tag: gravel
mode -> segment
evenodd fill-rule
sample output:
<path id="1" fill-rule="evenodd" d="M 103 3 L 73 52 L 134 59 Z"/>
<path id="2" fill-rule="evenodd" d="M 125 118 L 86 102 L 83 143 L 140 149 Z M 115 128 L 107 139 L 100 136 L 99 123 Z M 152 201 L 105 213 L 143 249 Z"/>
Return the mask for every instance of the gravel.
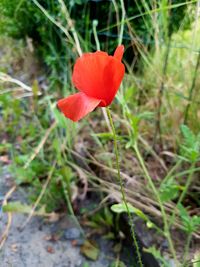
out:
<path id="1" fill-rule="evenodd" d="M 84 240 L 78 227 L 73 223 L 71 218 L 66 216 L 60 221 L 53 223 L 46 223 L 42 217 L 33 217 L 31 220 L 21 232 L 20 228 L 28 216 L 21 214 L 13 214 L 12 219 L 12 224 L 10 229 L 8 238 L 4 244 L 3 248 L 0 252 L 0 267 L 80 267 L 86 266 L 91 267 L 103 267 L 110 266 L 111 262 L 113 261 L 112 244 L 105 240 L 98 240 L 98 245 L 100 249 L 100 254 L 97 261 L 91 261 L 85 258 L 80 252 L 80 245 L 83 245 Z M 3 213 L 1 209 L 2 200 L 6 193 L 12 185 L 12 181 L 9 176 L 4 170 L 0 177 L 0 237 L 5 229 L 7 222 L 7 214 Z M 11 200 L 24 202 L 26 198 L 26 194 L 25 190 L 20 189 L 20 191 L 15 192 L 12 197 Z M 53 238 L 58 233 L 60 233 L 59 238 Z M 73 241 L 77 241 L 74 244 Z"/>

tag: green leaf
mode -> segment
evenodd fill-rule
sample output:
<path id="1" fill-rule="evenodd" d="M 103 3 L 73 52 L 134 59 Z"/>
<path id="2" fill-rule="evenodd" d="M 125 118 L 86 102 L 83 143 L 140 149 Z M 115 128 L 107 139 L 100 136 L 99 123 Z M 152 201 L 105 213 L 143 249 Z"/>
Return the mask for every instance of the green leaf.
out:
<path id="1" fill-rule="evenodd" d="M 194 231 L 198 229 L 200 226 L 200 216 L 195 215 L 193 216 L 192 217 L 192 224 Z"/>
<path id="2" fill-rule="evenodd" d="M 134 100 L 134 95 L 137 91 L 137 88 L 132 87 L 128 87 L 124 92 L 124 99 L 126 103 L 130 102 L 133 98 Z"/>
<path id="3" fill-rule="evenodd" d="M 32 210 L 32 206 L 30 206 L 26 204 L 22 204 L 21 202 L 17 201 L 15 202 L 11 202 L 3 206 L 3 212 L 20 213 L 29 214 Z M 42 216 L 47 214 L 46 211 L 45 206 L 42 206 L 42 207 L 33 213 L 36 215 Z"/>
<path id="4" fill-rule="evenodd" d="M 194 143 L 196 142 L 196 138 L 192 131 L 189 128 L 189 127 L 183 124 L 183 125 L 180 126 L 181 131 L 183 135 L 185 143 L 187 143 L 185 144 L 189 146 L 187 147 L 193 147 Z"/>
<path id="5" fill-rule="evenodd" d="M 180 215 L 181 218 L 183 223 L 184 229 L 187 233 L 191 233 L 197 230 L 200 226 L 200 216 L 195 215 L 193 216 L 189 216 L 188 212 L 187 211 L 183 206 L 184 205 L 179 204 L 178 207 Z"/>
<path id="6" fill-rule="evenodd" d="M 3 206 L 3 212 L 9 212 L 24 213 L 30 213 L 32 209 L 32 207 L 25 204 L 20 203 L 22 202 L 17 201 L 15 202 L 11 202 Z"/>
<path id="7" fill-rule="evenodd" d="M 16 180 L 17 184 L 26 183 L 31 183 L 34 178 L 35 178 L 36 174 L 36 172 L 31 168 L 27 168 L 26 171 L 23 167 L 19 167 L 15 169 L 16 176 Z"/>
<path id="8" fill-rule="evenodd" d="M 151 221 L 147 221 L 147 223 L 146 224 L 149 229 L 156 227 L 155 226 Z"/>
<path id="9" fill-rule="evenodd" d="M 133 142 L 130 142 L 134 144 L 136 141 L 138 137 L 138 128 L 140 120 L 141 119 L 137 116 L 134 116 L 130 113 L 128 113 L 126 114 L 129 119 L 129 122 L 131 126 L 131 131 L 132 129 L 130 136 L 129 136 L 132 141 Z"/>
<path id="10" fill-rule="evenodd" d="M 161 186 L 159 190 L 160 192 L 159 191 L 160 197 L 162 202 L 167 202 L 174 199 L 178 196 L 179 188 L 179 186 L 172 181 L 174 180 L 169 180 L 165 183 L 161 184 Z"/>
<path id="11" fill-rule="evenodd" d="M 143 119 L 150 120 L 154 118 L 155 114 L 155 112 L 145 111 L 143 112 L 139 114 L 138 113 L 138 117 L 141 121 Z"/>
<path id="12" fill-rule="evenodd" d="M 91 260 L 92 260 L 96 261 L 99 255 L 99 249 L 90 242 L 87 240 L 86 240 L 83 245 L 82 245 L 80 250 L 82 254 Z"/>
<path id="13" fill-rule="evenodd" d="M 180 204 L 176 207 L 178 207 L 180 215 L 183 220 L 189 220 L 190 217 L 187 211 L 182 204 Z"/>
<path id="14" fill-rule="evenodd" d="M 200 267 L 200 251 L 197 251 L 194 256 L 193 261 L 192 259 L 193 267 Z"/>
<path id="15" fill-rule="evenodd" d="M 103 132 L 101 133 L 94 133 L 96 134 L 92 133 L 91 136 L 93 136 L 98 137 L 102 139 L 107 141 L 108 140 L 113 140 L 113 134 L 108 132 Z"/>
<path id="16" fill-rule="evenodd" d="M 129 203 L 127 203 L 128 208 L 130 212 L 130 213 L 134 213 L 135 214 L 139 217 L 146 221 L 149 221 L 149 218 L 140 210 L 134 207 Z M 127 209 L 125 204 L 123 203 L 118 203 L 120 204 L 115 204 L 111 206 L 111 210 L 116 213 L 120 213 L 125 212 L 127 213 Z"/>
<path id="17" fill-rule="evenodd" d="M 56 108 L 52 108 L 52 111 L 57 122 L 59 126 L 63 128 L 67 128 L 67 124 L 66 119 L 62 113 L 55 107 Z"/>
<path id="18" fill-rule="evenodd" d="M 165 267 L 169 267 L 171 266 L 170 263 L 169 264 L 161 254 L 160 251 L 155 248 L 155 246 L 152 246 L 148 248 L 144 248 L 144 250 L 145 252 L 150 253 L 157 259 L 162 262 L 163 265 L 161 266 Z"/>
<path id="19" fill-rule="evenodd" d="M 200 151 L 200 144 L 199 135 L 195 136 L 193 132 L 185 125 L 181 125 L 181 130 L 184 140 L 183 139 L 183 144 L 180 145 L 181 150 L 180 151 L 182 157 L 191 162 L 196 162 L 198 159 Z"/>

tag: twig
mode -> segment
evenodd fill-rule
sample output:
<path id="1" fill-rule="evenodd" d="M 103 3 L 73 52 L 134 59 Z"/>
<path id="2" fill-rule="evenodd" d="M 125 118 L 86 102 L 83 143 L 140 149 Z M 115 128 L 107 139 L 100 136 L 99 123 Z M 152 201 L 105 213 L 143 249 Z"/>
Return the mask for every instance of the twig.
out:
<path id="1" fill-rule="evenodd" d="M 49 136 L 53 129 L 57 126 L 57 122 L 55 120 L 54 122 L 46 132 L 44 136 L 37 147 L 36 147 L 34 152 L 24 166 L 24 169 L 26 169 L 34 159 L 40 151 L 44 145 Z"/>
<path id="2" fill-rule="evenodd" d="M 71 18 L 68 10 L 63 0 L 58 0 L 61 6 L 63 12 L 66 17 L 66 20 L 68 23 L 70 30 L 72 33 L 76 46 L 77 51 L 80 57 L 82 54 L 82 52 L 78 36 L 74 26 L 74 24 Z"/>
<path id="3" fill-rule="evenodd" d="M 8 219 L 6 227 L 0 239 L 0 252 L 8 236 L 9 230 L 11 226 L 12 220 L 12 213 L 10 212 L 8 212 L 7 217 L 8 215 Z M 16 189 L 16 185 L 14 186 L 9 190 L 5 196 L 2 206 L 2 207 L 7 204 L 7 202 L 10 197 Z"/>
<path id="4" fill-rule="evenodd" d="M 11 82 L 18 85 L 22 88 L 29 92 L 32 92 L 32 88 L 29 86 L 28 86 L 22 82 L 18 80 L 13 78 L 5 73 L 1 72 L 0 73 L 0 80 L 2 80 L 4 82 Z"/>
<path id="5" fill-rule="evenodd" d="M 120 31 L 119 39 L 118 40 L 118 44 L 120 45 L 122 43 L 124 30 L 124 26 L 126 13 L 124 4 L 124 0 L 120 0 L 121 7 L 122 11 L 122 16 L 120 24 L 121 24 Z"/>
<path id="6" fill-rule="evenodd" d="M 31 219 L 35 211 L 43 196 L 47 188 L 47 186 L 48 186 L 54 171 L 56 164 L 56 159 L 53 163 L 52 167 L 48 175 L 47 179 L 44 184 L 41 191 L 39 196 L 34 204 L 34 205 L 28 217 L 24 223 L 20 228 L 20 230 L 23 230 L 27 224 Z"/>
<path id="7" fill-rule="evenodd" d="M 109 167 L 97 161 L 95 157 L 94 157 L 87 151 L 88 156 L 92 159 L 87 161 L 91 162 L 97 166 L 98 166 L 112 173 L 117 174 L 117 169 Z M 139 181 L 135 181 L 137 180 L 131 177 L 125 173 L 121 171 L 121 175 L 125 181 L 134 183 L 136 185 L 134 186 L 139 185 Z M 65 148 L 71 153 L 80 158 L 83 160 L 87 160 L 84 158 L 78 153 L 68 148 Z"/>
<path id="8" fill-rule="evenodd" d="M 162 140 L 161 123 L 161 112 L 163 99 L 163 95 L 165 86 L 165 82 L 167 70 L 168 61 L 169 57 L 170 50 L 171 38 L 172 38 L 170 34 L 168 41 L 167 49 L 166 52 L 164 61 L 163 70 L 162 78 L 160 88 L 158 94 L 158 110 L 157 114 L 155 130 L 154 139 L 154 143 L 153 147 L 155 147 L 157 135 L 159 135 L 160 144 L 161 148 L 163 147 Z"/>
<path id="9" fill-rule="evenodd" d="M 13 83 L 19 86 L 20 87 L 20 88 L 9 88 L 4 90 L 1 90 L 0 94 L 2 94 L 16 91 L 20 91 L 20 90 L 21 87 L 23 89 L 27 92 L 20 96 L 15 97 L 18 98 L 33 96 L 34 94 L 34 93 L 31 87 L 29 86 L 17 79 L 13 78 L 7 74 L 2 72 L 0 72 L 0 81 L 5 82 Z M 42 94 L 39 90 L 39 92 L 37 92 L 37 95 L 41 95 Z"/>
<path id="10" fill-rule="evenodd" d="M 112 0 L 113 5 L 115 10 L 116 16 L 116 21 L 117 25 L 118 33 L 120 32 L 119 25 L 120 25 L 119 12 L 118 5 L 116 1 L 117 0 Z"/>
<path id="11" fill-rule="evenodd" d="M 198 53 L 197 61 L 196 64 L 193 78 L 191 87 L 190 88 L 189 92 L 188 103 L 186 107 L 184 118 L 184 124 L 187 124 L 188 117 L 190 106 L 191 108 L 192 98 L 193 100 L 193 95 L 196 83 L 197 76 L 197 72 L 200 65 L 200 53 Z"/>
<path id="12" fill-rule="evenodd" d="M 108 116 L 106 112 L 106 108 L 102 107 L 104 108 L 101 108 L 103 115 L 105 120 L 110 133 L 112 133 L 112 129 L 111 129 L 109 121 Z"/>

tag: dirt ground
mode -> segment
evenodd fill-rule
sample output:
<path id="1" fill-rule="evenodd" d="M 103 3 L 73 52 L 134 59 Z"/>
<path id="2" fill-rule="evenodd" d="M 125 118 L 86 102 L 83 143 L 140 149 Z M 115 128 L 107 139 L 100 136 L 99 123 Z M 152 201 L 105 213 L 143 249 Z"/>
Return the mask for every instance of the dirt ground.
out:
<path id="1" fill-rule="evenodd" d="M 8 237 L 0 253 L 0 267 L 69 267 L 87 266 L 94 267 L 105 267 L 110 265 L 114 258 L 111 250 L 112 244 L 102 238 L 98 243 L 100 249 L 100 253 L 97 261 L 91 261 L 86 259 L 80 252 L 80 245 L 85 241 L 81 239 L 81 234 L 78 228 L 74 226 L 71 219 L 67 216 L 58 222 L 52 223 L 45 223 L 44 219 L 39 217 L 33 217 L 29 223 L 26 226 L 23 231 L 20 231 L 20 227 L 26 219 L 28 215 L 18 214 L 13 214 L 12 221 Z M 2 201 L 5 195 L 9 189 L 12 183 L 10 176 L 4 172 L 0 177 L 0 200 Z M 24 202 L 26 198 L 26 193 L 22 188 L 13 194 L 11 198 L 12 201 L 19 201 Z M 7 214 L 3 213 L 0 208 L 0 237 L 3 233 L 7 223 Z M 58 239 L 51 238 L 61 232 Z M 76 240 L 77 246 L 73 245 L 73 240 Z"/>

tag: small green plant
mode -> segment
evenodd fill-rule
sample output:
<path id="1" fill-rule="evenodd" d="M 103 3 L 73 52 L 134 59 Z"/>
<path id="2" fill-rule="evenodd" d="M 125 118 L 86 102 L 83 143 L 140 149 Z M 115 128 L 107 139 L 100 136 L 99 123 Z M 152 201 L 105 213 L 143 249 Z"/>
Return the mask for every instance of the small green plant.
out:
<path id="1" fill-rule="evenodd" d="M 183 230 L 187 233 L 187 238 L 186 242 L 184 255 L 183 262 L 183 266 L 188 266 L 187 261 L 188 260 L 187 258 L 191 241 L 192 237 L 192 233 L 196 231 L 200 226 L 200 216 L 194 215 L 195 216 L 190 216 L 187 211 L 183 206 L 184 205 L 179 204 L 178 207 L 181 219 L 182 219 L 183 226 Z"/>
<path id="2" fill-rule="evenodd" d="M 196 136 L 186 125 L 181 125 L 181 132 L 183 136 L 183 141 L 181 145 L 180 146 L 180 153 L 184 160 L 185 160 L 191 163 L 194 163 L 198 161 L 200 156 L 200 134 L 199 132 Z"/>

